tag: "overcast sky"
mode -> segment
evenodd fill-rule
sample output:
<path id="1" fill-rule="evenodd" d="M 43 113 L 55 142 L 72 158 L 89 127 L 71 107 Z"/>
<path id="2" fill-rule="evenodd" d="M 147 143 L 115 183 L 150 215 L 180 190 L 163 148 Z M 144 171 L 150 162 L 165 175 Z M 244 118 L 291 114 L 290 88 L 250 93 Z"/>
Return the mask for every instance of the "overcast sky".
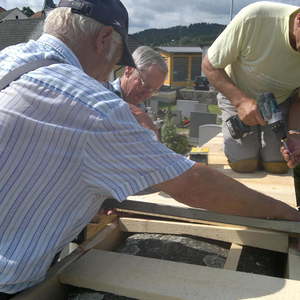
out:
<path id="1" fill-rule="evenodd" d="M 192 23 L 199 23 L 203 22 L 212 23 L 227 24 L 230 19 L 230 10 L 232 0 L 149 0 L 122 0 L 122 1 L 129 11 L 130 23 L 130 33 L 136 32 L 151 28 L 166 28 L 178 25 L 188 25 Z M 9 9 L 17 7 L 30 6 L 35 12 L 41 10 L 44 2 L 43 0 L 0 0 L 0 6 L 6 9 Z M 249 4 L 258 1 L 248 0 L 233 0 L 233 13 L 236 14 L 240 9 Z M 273 2 L 280 2 L 300 6 L 300 0 L 270 0 Z M 54 0 L 55 4 L 59 1 Z"/>

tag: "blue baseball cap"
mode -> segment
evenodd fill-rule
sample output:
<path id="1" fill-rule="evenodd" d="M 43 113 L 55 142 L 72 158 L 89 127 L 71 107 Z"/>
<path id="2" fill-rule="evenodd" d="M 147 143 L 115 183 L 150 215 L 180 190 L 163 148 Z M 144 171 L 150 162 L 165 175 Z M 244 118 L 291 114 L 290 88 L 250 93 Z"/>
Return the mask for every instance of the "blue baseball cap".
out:
<path id="1" fill-rule="evenodd" d="M 136 67 L 128 46 L 128 14 L 126 9 L 124 5 L 118 0 L 61 0 L 58 5 L 58 7 L 70 7 L 72 12 L 89 17 L 103 24 L 108 26 L 112 26 L 121 36 L 123 41 L 123 54 L 121 59 L 118 64 L 121 65 Z"/>

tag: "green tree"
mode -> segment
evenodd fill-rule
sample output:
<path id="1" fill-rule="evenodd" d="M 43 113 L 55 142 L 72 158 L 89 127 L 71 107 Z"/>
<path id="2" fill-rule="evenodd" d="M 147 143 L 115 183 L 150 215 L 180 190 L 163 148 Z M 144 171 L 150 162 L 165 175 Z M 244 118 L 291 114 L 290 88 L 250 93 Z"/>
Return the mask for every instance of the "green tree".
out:
<path id="1" fill-rule="evenodd" d="M 188 142 L 187 137 L 183 135 L 177 134 L 176 129 L 176 127 L 173 120 L 173 115 L 170 107 L 168 107 L 166 115 L 164 120 L 164 124 L 162 127 L 161 134 L 162 142 L 169 148 L 175 152 L 181 154 L 185 154 L 189 152 L 190 150 L 190 146 Z"/>
<path id="2" fill-rule="evenodd" d="M 28 17 L 32 16 L 34 13 L 34 11 L 29 7 L 23 7 L 22 10 L 23 13 Z"/>

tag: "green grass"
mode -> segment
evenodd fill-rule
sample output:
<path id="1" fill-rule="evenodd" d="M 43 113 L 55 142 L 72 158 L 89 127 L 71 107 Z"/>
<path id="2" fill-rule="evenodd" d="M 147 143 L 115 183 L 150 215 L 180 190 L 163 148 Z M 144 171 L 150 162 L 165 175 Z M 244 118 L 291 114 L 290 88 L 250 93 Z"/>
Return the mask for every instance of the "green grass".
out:
<path id="1" fill-rule="evenodd" d="M 209 105 L 208 106 L 208 110 L 210 113 L 217 114 L 221 114 L 221 111 L 219 107 L 217 106 L 219 105 L 215 105 L 211 104 Z"/>
<path id="2" fill-rule="evenodd" d="M 218 106 L 218 105 L 209 104 L 208 107 L 208 112 L 210 113 L 217 114 L 221 114 L 221 111 L 219 107 Z M 171 111 L 177 110 L 176 109 L 176 104 L 172 104 L 172 105 L 165 103 L 160 102 L 159 104 L 159 108 L 161 109 L 165 109 L 169 107 L 169 106 L 171 107 Z"/>
<path id="3" fill-rule="evenodd" d="M 159 108 L 162 109 L 167 109 L 169 107 L 171 108 L 171 112 L 172 111 L 176 110 L 176 104 L 171 104 L 160 102 L 159 103 Z"/>
<path id="4" fill-rule="evenodd" d="M 189 132 L 189 128 L 177 128 L 176 131 L 177 134 L 185 135 L 188 136 Z"/>

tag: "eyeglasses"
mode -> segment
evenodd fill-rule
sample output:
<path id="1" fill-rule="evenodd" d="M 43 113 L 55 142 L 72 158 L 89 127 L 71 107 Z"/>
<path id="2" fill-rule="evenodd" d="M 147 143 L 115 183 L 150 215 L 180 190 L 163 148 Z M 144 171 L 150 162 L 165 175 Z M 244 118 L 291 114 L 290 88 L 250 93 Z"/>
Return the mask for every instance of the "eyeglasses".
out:
<path id="1" fill-rule="evenodd" d="M 136 69 L 139 75 L 138 79 L 139 79 L 140 84 L 143 90 L 147 91 L 148 93 L 155 94 L 159 92 L 161 90 L 158 88 L 151 88 L 147 87 L 147 86 L 142 76 L 142 74 L 140 70 Z"/>

